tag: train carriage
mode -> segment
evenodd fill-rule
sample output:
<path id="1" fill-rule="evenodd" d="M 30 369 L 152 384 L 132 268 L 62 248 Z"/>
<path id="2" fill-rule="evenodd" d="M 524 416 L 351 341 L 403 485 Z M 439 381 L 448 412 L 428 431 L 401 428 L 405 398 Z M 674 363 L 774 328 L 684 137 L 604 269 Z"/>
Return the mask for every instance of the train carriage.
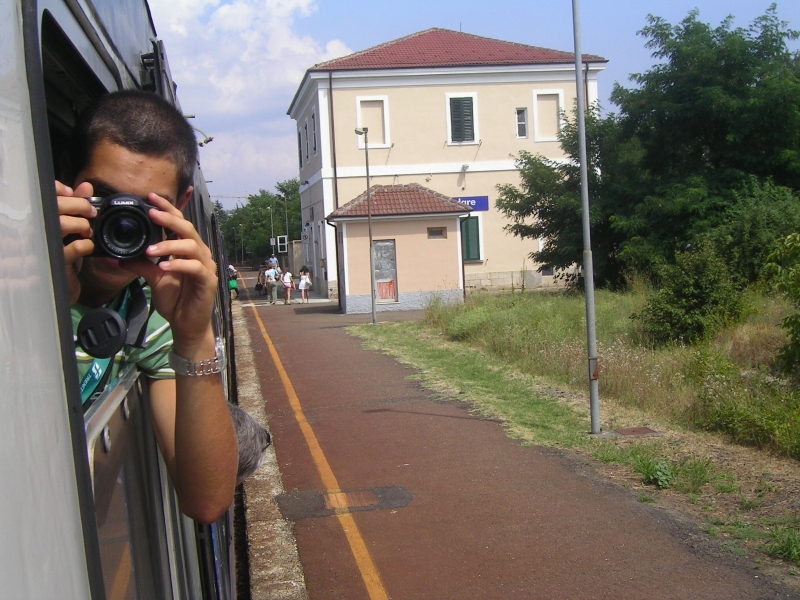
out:
<path id="1" fill-rule="evenodd" d="M 57 206 L 53 186 L 58 161 L 79 112 L 95 98 L 113 89 L 149 89 L 179 106 L 163 45 L 158 38 L 145 0 L 12 0 L 0 3 L 0 327 L 1 402 L 0 439 L 2 597 L 18 599 L 225 599 L 235 597 L 231 511 L 212 526 L 201 525 L 182 515 L 155 442 L 145 387 L 135 369 L 127 372 L 84 412 L 80 396 Z M 186 211 L 221 265 L 226 253 L 200 169 L 194 183 L 195 195 Z M 229 299 L 223 274 L 214 319 L 216 332 L 233 354 Z M 231 401 L 235 384 L 230 366 L 224 376 Z"/>

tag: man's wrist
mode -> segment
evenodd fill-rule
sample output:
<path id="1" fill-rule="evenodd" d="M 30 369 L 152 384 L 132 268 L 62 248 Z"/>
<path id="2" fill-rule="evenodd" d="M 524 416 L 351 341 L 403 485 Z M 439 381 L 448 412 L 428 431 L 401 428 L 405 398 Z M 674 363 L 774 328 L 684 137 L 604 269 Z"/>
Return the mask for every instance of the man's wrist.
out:
<path id="1" fill-rule="evenodd" d="M 177 353 L 173 347 L 169 354 L 169 363 L 177 375 L 186 376 L 202 376 L 216 374 L 220 373 L 225 367 L 225 357 L 224 346 L 220 339 L 216 339 L 215 348 L 213 357 L 201 359 L 189 359 Z"/>
<path id="2" fill-rule="evenodd" d="M 187 339 L 183 336 L 179 336 L 173 328 L 173 351 L 178 355 L 192 361 L 198 361 L 211 358 L 215 355 L 216 339 L 210 323 L 204 334 L 200 337 L 196 339 Z"/>

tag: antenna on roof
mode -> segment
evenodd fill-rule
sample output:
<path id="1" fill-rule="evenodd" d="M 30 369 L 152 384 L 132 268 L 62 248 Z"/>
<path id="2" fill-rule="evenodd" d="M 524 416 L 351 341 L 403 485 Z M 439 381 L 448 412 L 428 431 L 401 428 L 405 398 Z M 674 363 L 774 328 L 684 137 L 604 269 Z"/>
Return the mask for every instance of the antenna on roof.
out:
<path id="1" fill-rule="evenodd" d="M 462 25 L 460 21 L 459 26 L 459 32 L 462 32 Z"/>

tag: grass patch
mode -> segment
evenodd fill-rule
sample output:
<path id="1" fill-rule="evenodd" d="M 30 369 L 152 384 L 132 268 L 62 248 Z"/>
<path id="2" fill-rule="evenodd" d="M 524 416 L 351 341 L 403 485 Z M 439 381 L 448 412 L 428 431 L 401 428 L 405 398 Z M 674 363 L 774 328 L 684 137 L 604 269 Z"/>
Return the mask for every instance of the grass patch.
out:
<path id="1" fill-rule="evenodd" d="M 512 367 L 498 365 L 477 348 L 447 341 L 433 334 L 422 323 L 392 323 L 379 326 L 364 325 L 350 328 L 351 332 L 360 337 L 368 348 L 384 351 L 419 370 L 419 378 L 423 385 L 436 392 L 468 401 L 486 417 L 503 419 L 512 437 L 543 445 L 569 448 L 589 443 L 589 429 L 588 415 L 581 415 L 576 410 L 552 397 L 538 392 L 536 379 Z"/>
<path id="2" fill-rule="evenodd" d="M 649 294 L 639 285 L 634 291 L 622 294 L 599 290 L 596 295 L 598 352 L 601 366 L 599 383 L 601 398 L 610 397 L 627 407 L 643 410 L 654 417 L 681 426 L 726 433 L 739 443 L 769 449 L 785 456 L 800 458 L 800 390 L 773 373 L 778 349 L 787 340 L 779 322 L 792 310 L 784 300 L 749 291 L 744 297 L 743 322 L 721 330 L 714 339 L 693 347 L 676 344 L 654 349 L 639 344 L 640 334 L 630 316 L 642 310 Z M 586 346 L 584 297 L 580 295 L 531 292 L 504 295 L 474 294 L 463 304 L 448 306 L 436 303 L 426 311 L 425 323 L 447 339 L 464 343 L 486 352 L 490 360 L 513 366 L 521 372 L 536 375 L 551 384 L 583 390 L 586 385 Z"/>

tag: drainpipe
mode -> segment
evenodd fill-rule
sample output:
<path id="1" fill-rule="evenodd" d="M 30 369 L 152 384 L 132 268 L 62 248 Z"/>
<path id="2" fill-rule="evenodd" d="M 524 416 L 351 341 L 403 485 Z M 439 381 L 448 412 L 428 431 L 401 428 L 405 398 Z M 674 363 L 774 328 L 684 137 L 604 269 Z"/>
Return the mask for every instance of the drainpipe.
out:
<path id="1" fill-rule="evenodd" d="M 331 143 L 332 162 L 333 174 L 334 202 L 334 210 L 339 209 L 338 179 L 336 155 L 335 142 L 335 130 L 333 100 L 332 71 L 328 71 L 329 79 L 329 112 Z M 340 311 L 342 310 L 342 298 L 344 290 L 342 275 L 340 271 L 339 249 L 338 226 L 334 228 L 336 238 L 335 243 L 338 306 Z M 331 267 L 327 264 L 327 271 Z"/>
<path id="2" fill-rule="evenodd" d="M 332 160 L 334 187 L 334 210 L 339 209 L 338 179 L 336 153 L 334 113 L 333 104 L 332 71 L 329 71 L 329 113 L 331 133 L 331 142 Z"/>

